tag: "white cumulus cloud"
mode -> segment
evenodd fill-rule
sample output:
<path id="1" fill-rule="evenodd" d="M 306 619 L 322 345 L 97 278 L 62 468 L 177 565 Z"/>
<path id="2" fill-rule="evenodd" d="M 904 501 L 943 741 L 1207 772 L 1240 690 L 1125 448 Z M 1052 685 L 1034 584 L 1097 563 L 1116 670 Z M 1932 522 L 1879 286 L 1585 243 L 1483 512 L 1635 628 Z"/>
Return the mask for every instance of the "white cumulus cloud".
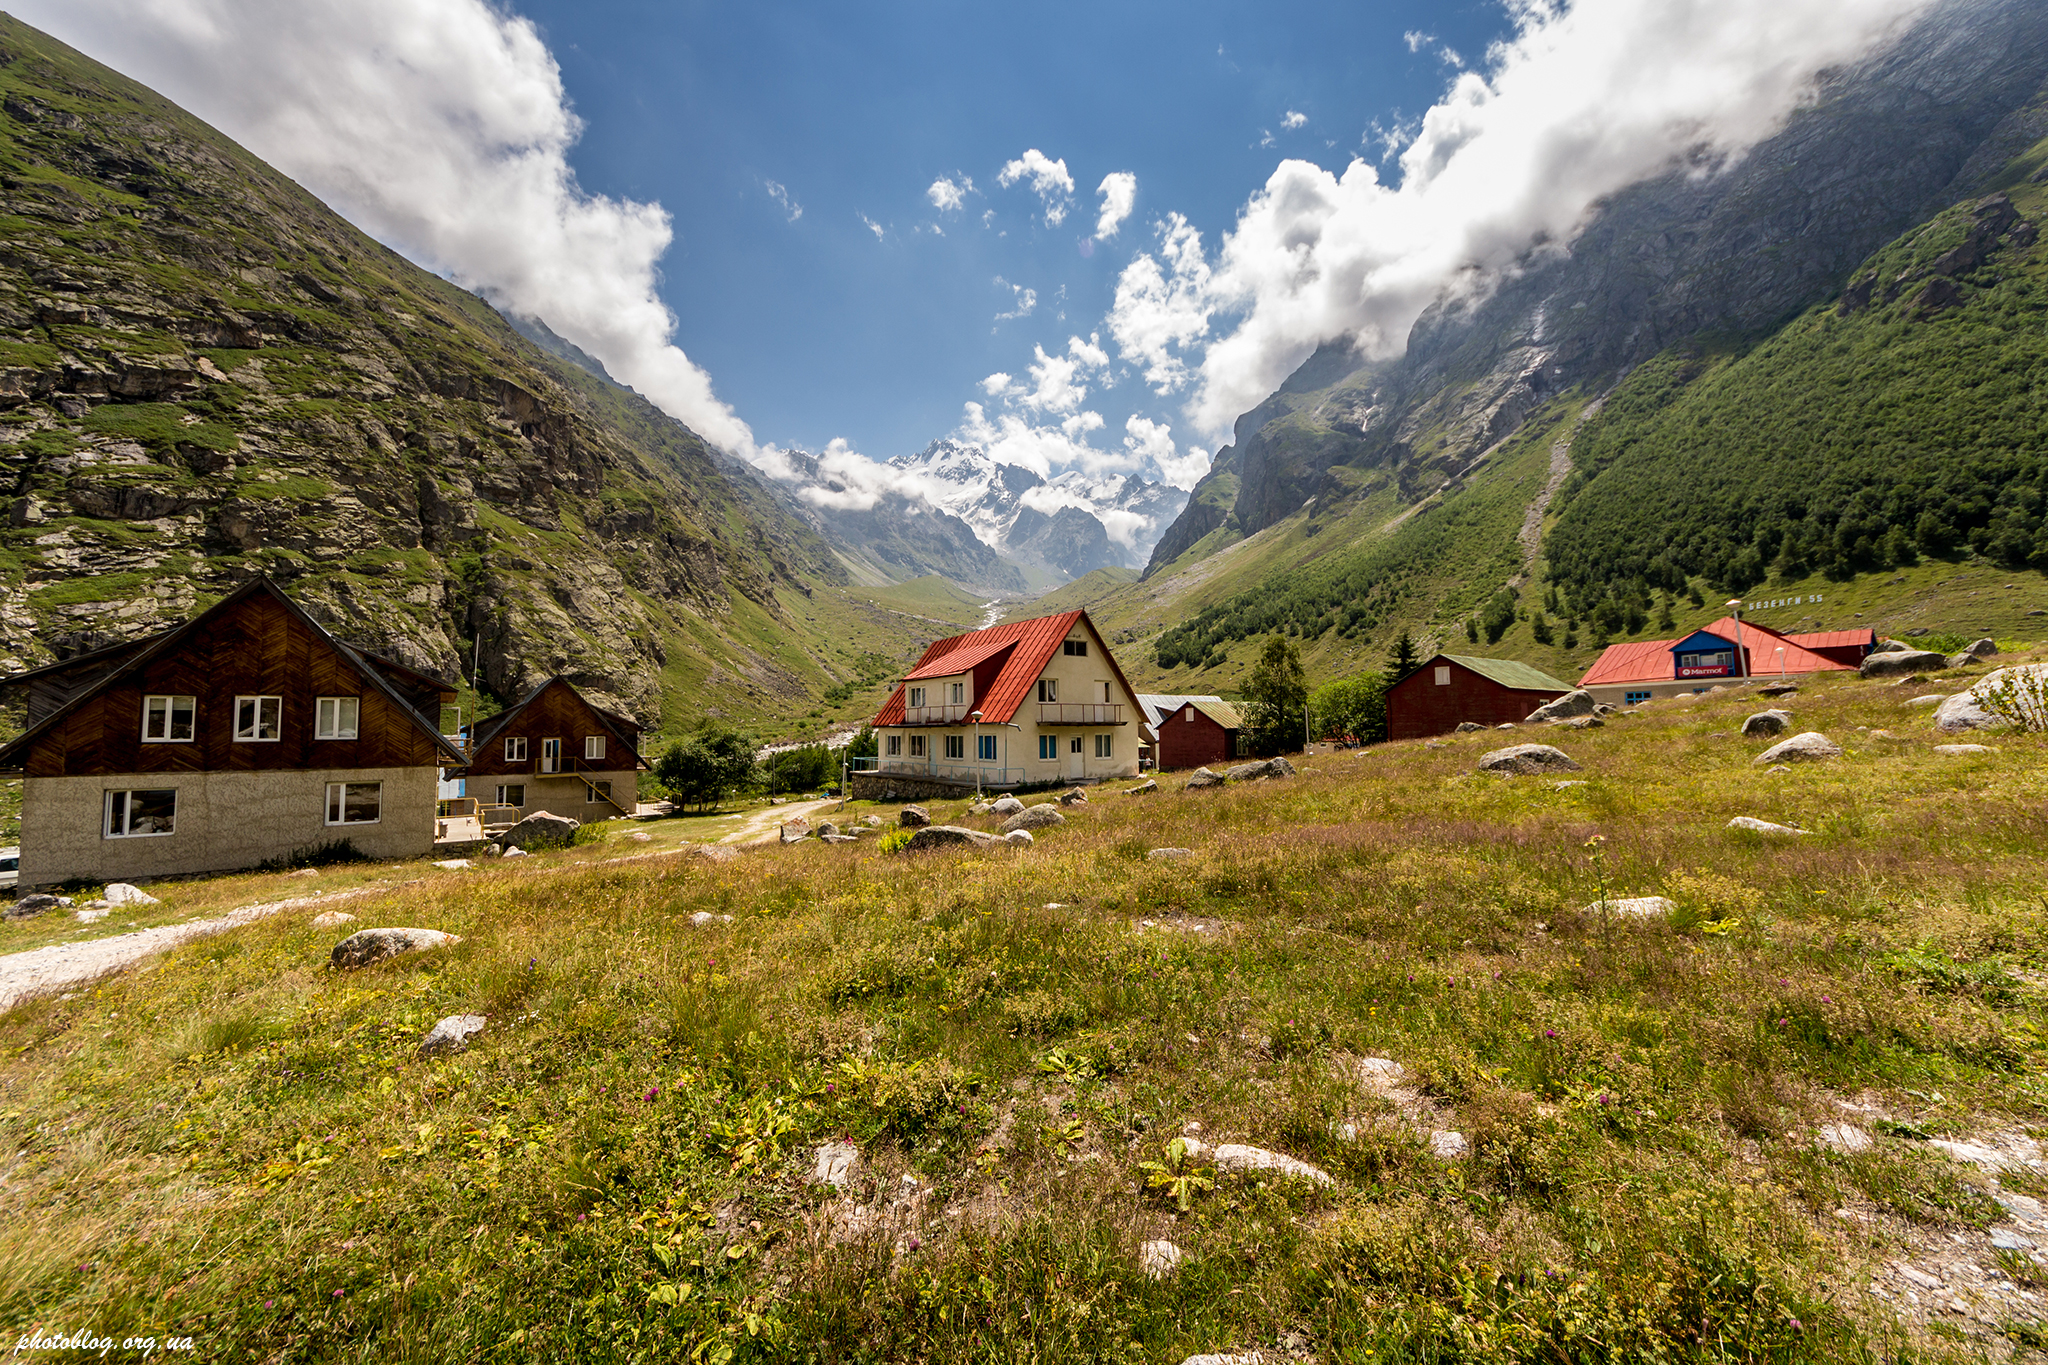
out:
<path id="1" fill-rule="evenodd" d="M 1285 113 L 1282 122 L 1283 129 L 1294 130 L 1304 127 L 1308 121 L 1307 116 L 1301 112 L 1290 110 Z"/>
<path id="2" fill-rule="evenodd" d="M 670 215 L 659 205 L 590 194 L 579 186 L 566 158 L 582 127 L 568 105 L 558 66 L 533 24 L 482 0 L 330 0 L 315 4 L 278 4 L 271 0 L 18 0 L 12 12 L 168 96 L 297 180 L 360 228 L 409 257 L 516 312 L 541 318 L 667 412 L 726 450 L 751 457 L 756 447 L 748 425 L 714 394 L 711 378 L 672 342 L 678 320 L 656 293 L 657 265 L 673 238 Z"/>
<path id="3" fill-rule="evenodd" d="M 971 178 L 963 175 L 957 180 L 943 176 L 935 180 L 925 193 L 933 206 L 942 212 L 958 211 L 963 207 L 966 196 L 974 192 L 974 186 Z"/>
<path id="4" fill-rule="evenodd" d="M 1404 41 L 1411 54 L 1419 52 L 1423 47 L 1433 44 L 1436 40 L 1434 36 L 1419 30 L 1408 30 L 1403 35 Z"/>
<path id="5" fill-rule="evenodd" d="M 1132 172 L 1113 172 L 1105 176 L 1097 188 L 1097 194 L 1103 199 L 1095 230 L 1095 236 L 1104 239 L 1113 238 L 1133 210 L 1137 186 L 1137 177 Z"/>
<path id="6" fill-rule="evenodd" d="M 1055 228 L 1061 224 L 1070 208 L 1075 185 L 1063 159 L 1054 161 L 1036 148 L 1030 148 L 1020 157 L 1005 163 L 998 176 L 999 185 L 1006 188 L 1024 180 L 1043 202 L 1046 224 Z"/>
<path id="7" fill-rule="evenodd" d="M 1109 325 L 1126 359 L 1144 364 L 1148 381 L 1163 392 L 1195 367 L 1200 377 L 1189 411 L 1198 432 L 1221 437 L 1321 343 L 1348 337 L 1369 358 L 1397 355 L 1420 312 L 1447 294 L 1481 298 L 1533 250 L 1568 246 L 1605 195 L 1677 167 L 1708 175 L 1780 127 L 1823 71 L 1866 55 L 1930 0 L 1577 0 L 1568 7 L 1548 0 L 1511 0 L 1518 33 L 1490 51 L 1487 70 L 1461 73 L 1400 155 L 1401 178 L 1391 186 L 1362 160 L 1337 175 L 1304 161 L 1284 160 L 1245 206 L 1212 265 L 1186 256 L 1192 233 L 1175 239 L 1184 254 L 1139 257 L 1121 277 Z M 1228 331 L 1210 341 L 1209 328 L 1227 319 Z"/>
<path id="8" fill-rule="evenodd" d="M 1034 289 L 1009 283 L 1002 276 L 996 276 L 994 282 L 996 286 L 1011 289 L 1013 296 L 1013 307 L 1011 311 L 999 313 L 994 317 L 996 321 L 1012 320 L 1029 316 L 1035 309 L 1037 302 L 1037 295 Z"/>

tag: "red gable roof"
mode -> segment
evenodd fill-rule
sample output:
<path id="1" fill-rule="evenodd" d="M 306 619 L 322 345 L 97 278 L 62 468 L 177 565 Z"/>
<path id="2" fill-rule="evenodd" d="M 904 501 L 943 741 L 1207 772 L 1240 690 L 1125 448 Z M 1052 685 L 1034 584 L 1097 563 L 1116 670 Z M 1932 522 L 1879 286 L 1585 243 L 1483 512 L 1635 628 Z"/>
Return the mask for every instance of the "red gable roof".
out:
<path id="1" fill-rule="evenodd" d="M 1836 648 L 1871 647 L 1877 642 L 1873 628 L 1866 627 L 1849 630 L 1841 630 L 1795 634 L 1785 637 L 1795 643 L 1810 650 Z"/>
<path id="2" fill-rule="evenodd" d="M 1008 654 L 993 682 L 975 700 L 985 723 L 1008 723 L 1032 693 L 1034 683 L 1077 623 L 1086 625 L 1120 684 L 1134 699 L 1136 695 L 1084 609 L 1001 625 L 933 642 L 903 681 L 967 673 L 1007 650 Z M 872 722 L 878 727 L 905 724 L 906 686 L 901 683 Z"/>
<path id="3" fill-rule="evenodd" d="M 1746 620 L 1739 625 L 1749 676 L 1759 677 L 1785 674 L 1803 674 L 1821 671 L 1849 671 L 1854 667 L 1828 658 L 1801 643 L 1816 637 L 1790 637 Z M 1671 651 L 1678 639 L 1611 644 L 1579 680 L 1580 687 L 1642 682 L 1668 682 L 1674 680 L 1674 660 Z M 1726 616 L 1700 629 L 1733 642 L 1737 637 L 1738 622 Z M 1846 634 L 1854 636 L 1856 632 L 1828 632 L 1824 635 Z"/>

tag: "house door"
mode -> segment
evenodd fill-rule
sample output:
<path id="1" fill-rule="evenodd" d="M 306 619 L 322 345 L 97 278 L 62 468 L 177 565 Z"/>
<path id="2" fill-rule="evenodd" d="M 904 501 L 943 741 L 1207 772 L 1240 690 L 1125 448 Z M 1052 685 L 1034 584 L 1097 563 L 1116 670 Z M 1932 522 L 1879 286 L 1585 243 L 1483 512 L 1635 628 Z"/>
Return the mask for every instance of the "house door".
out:
<path id="1" fill-rule="evenodd" d="M 540 771 L 545 774 L 553 774 L 562 771 L 561 762 L 561 753 L 562 741 L 558 738 L 543 739 Z"/>
<path id="2" fill-rule="evenodd" d="M 1072 780 L 1080 780 L 1084 775 L 1083 738 L 1076 735 L 1069 738 L 1068 777 Z"/>

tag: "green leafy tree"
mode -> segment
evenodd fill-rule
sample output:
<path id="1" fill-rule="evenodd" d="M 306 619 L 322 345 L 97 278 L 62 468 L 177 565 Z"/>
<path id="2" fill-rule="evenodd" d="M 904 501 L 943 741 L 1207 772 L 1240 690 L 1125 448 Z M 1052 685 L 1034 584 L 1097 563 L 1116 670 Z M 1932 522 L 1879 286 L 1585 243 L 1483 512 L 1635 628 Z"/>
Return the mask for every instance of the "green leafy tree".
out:
<path id="1" fill-rule="evenodd" d="M 1309 710 L 1315 735 L 1320 739 L 1352 738 L 1363 743 L 1382 742 L 1386 737 L 1385 697 L 1388 683 L 1385 673 L 1367 672 L 1329 683 L 1315 690 L 1309 697 Z"/>
<path id="2" fill-rule="evenodd" d="M 864 724 L 849 743 L 846 753 L 849 759 L 874 758 L 879 755 L 879 744 L 877 735 L 872 724 Z"/>
<path id="3" fill-rule="evenodd" d="M 1405 628 L 1396 642 L 1388 661 L 1386 671 L 1390 678 L 1397 681 L 1412 672 L 1420 663 L 1416 646 L 1409 632 Z"/>
<path id="4" fill-rule="evenodd" d="M 755 774 L 754 744 L 744 734 L 713 724 L 669 748 L 656 762 L 654 775 L 659 786 L 677 803 L 703 810 L 712 809 L 728 795 L 749 785 Z"/>
<path id="5" fill-rule="evenodd" d="M 837 758 L 821 743 L 811 743 L 774 753 L 760 765 L 762 777 L 769 794 L 817 790 L 836 778 L 839 766 Z"/>
<path id="6" fill-rule="evenodd" d="M 1553 632 L 1552 625 L 1542 611 L 1538 611 L 1531 620 L 1532 635 L 1537 643 L 1548 645 L 1553 641 Z"/>
<path id="7" fill-rule="evenodd" d="M 1303 735 L 1303 709 L 1309 695 L 1297 648 L 1282 635 L 1269 637 L 1243 688 L 1241 711 L 1246 726 L 1246 740 L 1254 752 L 1270 754 L 1298 749 Z"/>

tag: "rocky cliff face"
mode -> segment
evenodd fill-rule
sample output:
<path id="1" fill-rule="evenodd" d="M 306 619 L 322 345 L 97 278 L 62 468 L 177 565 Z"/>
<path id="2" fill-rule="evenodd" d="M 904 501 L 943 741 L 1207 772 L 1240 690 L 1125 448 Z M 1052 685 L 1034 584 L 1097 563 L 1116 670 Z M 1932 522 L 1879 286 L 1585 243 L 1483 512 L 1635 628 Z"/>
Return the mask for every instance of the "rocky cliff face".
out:
<path id="1" fill-rule="evenodd" d="M 846 577 L 816 534 L 788 518 L 756 482 L 733 478 L 696 436 L 576 357 L 539 350 L 487 305 L 368 240 L 287 179 L 159 97 L 19 23 L 0 15 L 0 459 L 8 484 L 8 520 L 0 544 L 0 664 L 23 665 L 162 626 L 255 574 L 269 574 L 329 625 L 415 664 L 508 698 L 557 671 L 652 724 L 661 720 L 670 655 L 740 614 L 781 618 L 777 593 Z M 736 643 L 728 651 L 756 686 L 802 691 L 801 679 Z"/>
<path id="2" fill-rule="evenodd" d="M 1610 201 L 1566 255 L 1530 258 L 1523 273 L 1476 307 L 1433 310 L 1417 323 L 1403 358 L 1364 366 L 1342 341 L 1324 346 L 1273 397 L 1237 422 L 1233 440 L 1155 551 L 1149 574 L 1222 529 L 1210 549 L 1294 514 L 1310 497 L 1341 497 L 1344 483 L 1328 473 L 1339 466 L 1384 468 L 1412 498 L 1467 470 L 1549 398 L 1578 386 L 1602 392 L 1633 366 L 1689 336 L 1756 333 L 1835 293 L 1861 260 L 2036 139 L 2046 115 L 2038 98 L 2048 73 L 2048 10 L 2032 0 L 1947 0 L 1888 52 L 1831 80 L 1821 100 L 1731 168 L 1700 181 L 1678 174 L 1634 187 Z"/>

